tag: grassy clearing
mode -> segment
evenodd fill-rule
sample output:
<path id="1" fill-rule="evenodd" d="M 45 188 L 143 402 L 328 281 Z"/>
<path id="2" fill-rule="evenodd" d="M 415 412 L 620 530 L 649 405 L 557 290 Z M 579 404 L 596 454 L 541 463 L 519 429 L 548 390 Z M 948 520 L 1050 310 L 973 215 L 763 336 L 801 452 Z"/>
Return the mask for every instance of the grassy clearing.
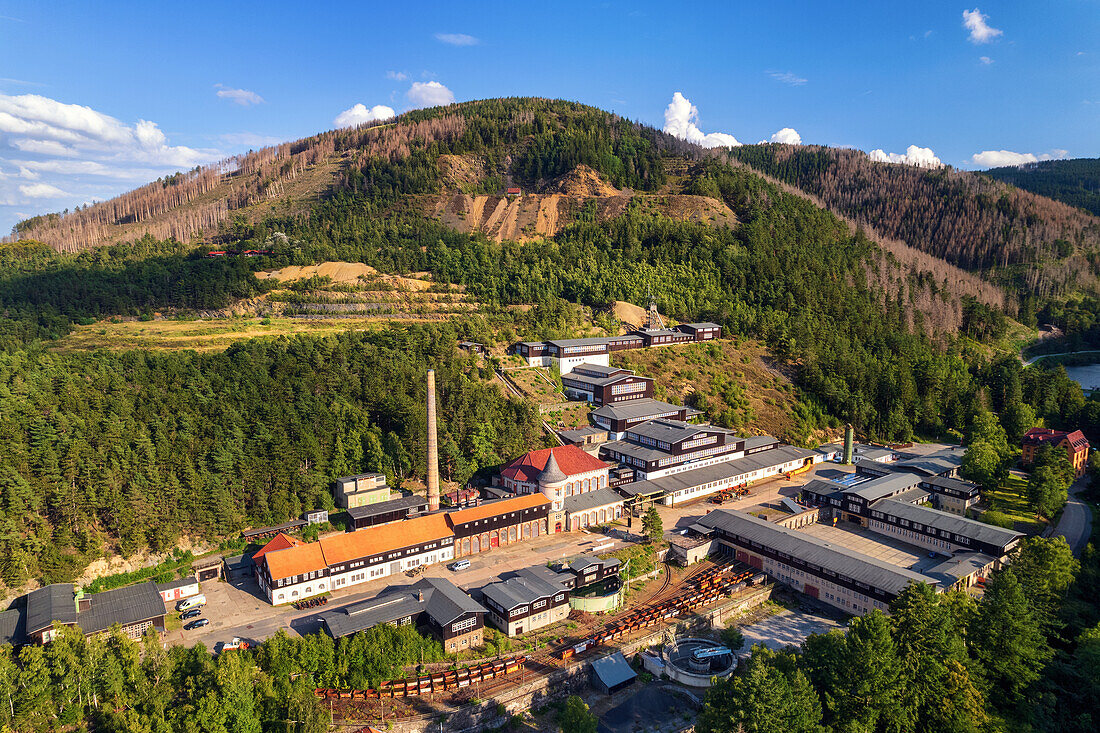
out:
<path id="1" fill-rule="evenodd" d="M 1028 505 L 1026 498 L 1027 480 L 1015 475 L 1011 475 L 1005 485 L 990 493 L 991 508 L 1009 517 L 1016 525 L 1018 529 L 1032 533 L 1040 532 L 1046 527 L 1046 522 L 1042 520 L 1036 520 L 1035 515 Z"/>
<path id="2" fill-rule="evenodd" d="M 272 317 L 268 318 L 247 317 L 238 318 L 201 319 L 189 321 L 178 320 L 101 322 L 90 326 L 81 326 L 52 345 L 52 349 L 63 352 L 91 351 L 99 349 L 122 350 L 144 349 L 158 351 L 185 350 L 210 351 L 223 350 L 238 340 L 256 337 L 304 334 L 323 335 L 353 330 L 375 330 L 392 318 L 320 318 L 316 319 Z M 402 322 L 437 320 L 425 318 L 421 319 L 403 319 Z"/>

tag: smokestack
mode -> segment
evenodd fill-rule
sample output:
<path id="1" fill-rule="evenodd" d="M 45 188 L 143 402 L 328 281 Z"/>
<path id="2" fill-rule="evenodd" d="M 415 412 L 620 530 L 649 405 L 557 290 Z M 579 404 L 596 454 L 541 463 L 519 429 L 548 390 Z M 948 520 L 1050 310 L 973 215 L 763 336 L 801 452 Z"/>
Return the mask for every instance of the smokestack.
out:
<path id="1" fill-rule="evenodd" d="M 436 414 L 435 379 L 434 370 L 428 370 L 427 375 L 427 475 L 426 479 L 428 507 L 430 512 L 438 510 L 440 505 L 438 459 L 437 419 Z"/>
<path id="2" fill-rule="evenodd" d="M 844 437 L 843 464 L 849 465 L 853 462 L 854 436 L 854 431 L 852 425 L 848 424 L 846 427 Z"/>

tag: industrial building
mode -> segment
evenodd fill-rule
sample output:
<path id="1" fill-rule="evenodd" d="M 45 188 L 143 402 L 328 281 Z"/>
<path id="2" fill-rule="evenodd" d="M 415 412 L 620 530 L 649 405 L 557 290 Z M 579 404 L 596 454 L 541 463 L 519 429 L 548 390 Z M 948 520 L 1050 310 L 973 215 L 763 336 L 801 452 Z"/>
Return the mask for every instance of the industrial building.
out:
<path id="1" fill-rule="evenodd" d="M 70 583 L 52 584 L 31 592 L 17 599 L 9 610 L 0 613 L 0 644 L 24 645 L 34 643 L 43 644 L 51 642 L 65 625 L 77 627 L 87 636 L 106 634 L 117 624 L 123 634 L 133 639 L 140 639 L 149 628 L 164 632 L 165 604 L 155 582 L 148 582 L 87 595 Z"/>
<path id="2" fill-rule="evenodd" d="M 740 438 L 731 431 L 711 425 L 697 425 L 681 421 L 662 418 L 645 422 L 628 429 L 621 440 L 609 442 L 600 447 L 600 455 L 605 459 L 634 467 L 637 480 L 646 480 L 659 478 L 668 474 L 723 462 L 778 446 L 778 440 L 769 436 L 757 438 Z"/>
<path id="3" fill-rule="evenodd" d="M 686 422 L 700 415 L 699 411 L 684 406 L 680 406 L 653 399 L 641 399 L 633 401 L 604 405 L 590 413 L 589 419 L 598 427 L 608 431 L 608 439 L 620 441 L 629 429 L 642 423 L 656 419 L 665 418 Z"/>
<path id="4" fill-rule="evenodd" d="M 391 490 L 387 484 L 385 475 L 380 473 L 366 473 L 353 476 L 338 478 L 335 482 L 335 502 L 338 507 L 349 509 L 391 500 Z"/>
<path id="5" fill-rule="evenodd" d="M 569 497 L 609 487 L 609 472 L 610 466 L 575 445 L 563 445 L 529 452 L 505 465 L 501 470 L 497 480 L 506 490 L 519 495 L 540 494 L 550 502 L 549 527 L 551 532 L 565 531 L 564 501 Z"/>
<path id="6" fill-rule="evenodd" d="M 614 521 L 622 517 L 625 499 L 622 494 L 611 488 L 603 488 L 597 490 L 572 496 L 565 499 L 563 508 L 565 514 L 567 530 L 574 531 L 603 524 Z"/>
<path id="7" fill-rule="evenodd" d="M 483 644 L 485 608 L 449 581 L 441 578 L 425 578 L 409 587 L 388 591 L 373 598 L 320 614 L 322 628 L 335 639 L 354 634 L 386 622 L 396 626 L 411 625 L 427 630 L 442 642 L 445 650 L 450 654 Z"/>
<path id="8" fill-rule="evenodd" d="M 540 494 L 489 502 L 477 507 L 424 515 L 403 521 L 325 537 L 317 542 L 303 543 L 283 535 L 277 536 L 253 556 L 258 583 L 272 604 L 286 603 L 394 575 L 426 565 L 448 562 L 455 558 L 521 542 L 546 533 L 550 502 Z"/>
<path id="9" fill-rule="evenodd" d="M 819 454 L 812 451 L 791 446 L 777 444 L 765 451 L 699 468 L 690 467 L 686 470 L 657 478 L 632 482 L 616 488 L 629 497 L 645 497 L 668 506 L 705 497 L 726 490 L 749 486 L 756 482 L 805 469 L 819 459 Z"/>
<path id="10" fill-rule="evenodd" d="M 570 612 L 568 588 L 561 583 L 556 573 L 544 567 L 522 569 L 506 580 L 490 584 L 481 589 L 490 622 L 510 637 L 520 635 L 566 619 Z"/>
<path id="11" fill-rule="evenodd" d="M 640 399 L 652 398 L 653 394 L 653 379 L 639 376 L 631 370 L 585 363 L 577 365 L 569 374 L 562 375 L 561 381 L 565 394 L 572 399 L 584 400 L 595 405 L 613 404 Z"/>
<path id="12" fill-rule="evenodd" d="M 349 530 L 355 531 L 378 525 L 407 520 L 420 515 L 428 510 L 428 501 L 423 496 L 411 495 L 376 503 L 371 503 L 352 507 L 347 510 L 350 519 Z"/>
<path id="13" fill-rule="evenodd" d="M 642 328 L 625 335 L 618 336 L 519 342 L 512 347 L 512 351 L 522 357 L 529 366 L 557 367 L 562 375 L 566 375 L 583 363 L 609 366 L 609 354 L 615 351 L 644 348 L 682 343 L 703 342 L 721 338 L 722 328 L 718 324 L 705 322 L 681 324 L 671 329 L 659 328 Z"/>
<path id="14" fill-rule="evenodd" d="M 732 510 L 718 509 L 701 518 L 697 524 L 712 531 L 715 543 L 739 561 L 761 570 L 776 579 L 804 593 L 852 614 L 863 614 L 875 609 L 887 611 L 890 603 L 911 583 L 926 583 L 943 590 L 939 580 L 833 544 L 817 537 L 771 523 L 751 515 Z"/>

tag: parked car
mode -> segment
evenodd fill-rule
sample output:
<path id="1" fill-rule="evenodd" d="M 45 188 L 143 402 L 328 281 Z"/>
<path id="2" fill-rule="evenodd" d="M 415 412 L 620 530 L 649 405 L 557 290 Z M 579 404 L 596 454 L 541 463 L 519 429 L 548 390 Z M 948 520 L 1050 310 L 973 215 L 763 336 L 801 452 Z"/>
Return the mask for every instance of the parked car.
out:
<path id="1" fill-rule="evenodd" d="M 461 559 L 452 563 L 448 567 L 451 571 L 455 571 L 455 572 L 467 569 L 472 566 L 470 560 L 466 559 Z"/>
<path id="2" fill-rule="evenodd" d="M 199 618 L 187 623 L 184 627 L 184 629 L 189 631 L 209 625 L 209 619 L 205 618 Z"/>
<path id="3" fill-rule="evenodd" d="M 177 611 L 186 611 L 194 608 L 198 608 L 206 605 L 207 601 L 205 594 L 200 594 L 180 601 L 176 607 Z"/>
<path id="4" fill-rule="evenodd" d="M 203 611 L 201 607 L 196 607 L 185 611 L 179 615 L 180 620 L 184 621 L 195 618 L 201 615 Z"/>

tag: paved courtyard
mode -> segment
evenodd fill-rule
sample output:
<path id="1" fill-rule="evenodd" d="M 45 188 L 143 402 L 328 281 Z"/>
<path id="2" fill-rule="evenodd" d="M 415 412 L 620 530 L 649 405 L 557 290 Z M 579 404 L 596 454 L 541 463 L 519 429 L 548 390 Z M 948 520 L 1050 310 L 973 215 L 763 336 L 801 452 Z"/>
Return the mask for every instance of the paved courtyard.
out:
<path id="1" fill-rule="evenodd" d="M 836 526 L 819 522 L 805 527 L 801 531 L 840 546 L 901 567 L 918 571 L 943 561 L 942 556 L 937 559 L 928 558 L 928 550 L 902 542 L 894 538 L 876 533 L 849 522 L 839 521 Z"/>

